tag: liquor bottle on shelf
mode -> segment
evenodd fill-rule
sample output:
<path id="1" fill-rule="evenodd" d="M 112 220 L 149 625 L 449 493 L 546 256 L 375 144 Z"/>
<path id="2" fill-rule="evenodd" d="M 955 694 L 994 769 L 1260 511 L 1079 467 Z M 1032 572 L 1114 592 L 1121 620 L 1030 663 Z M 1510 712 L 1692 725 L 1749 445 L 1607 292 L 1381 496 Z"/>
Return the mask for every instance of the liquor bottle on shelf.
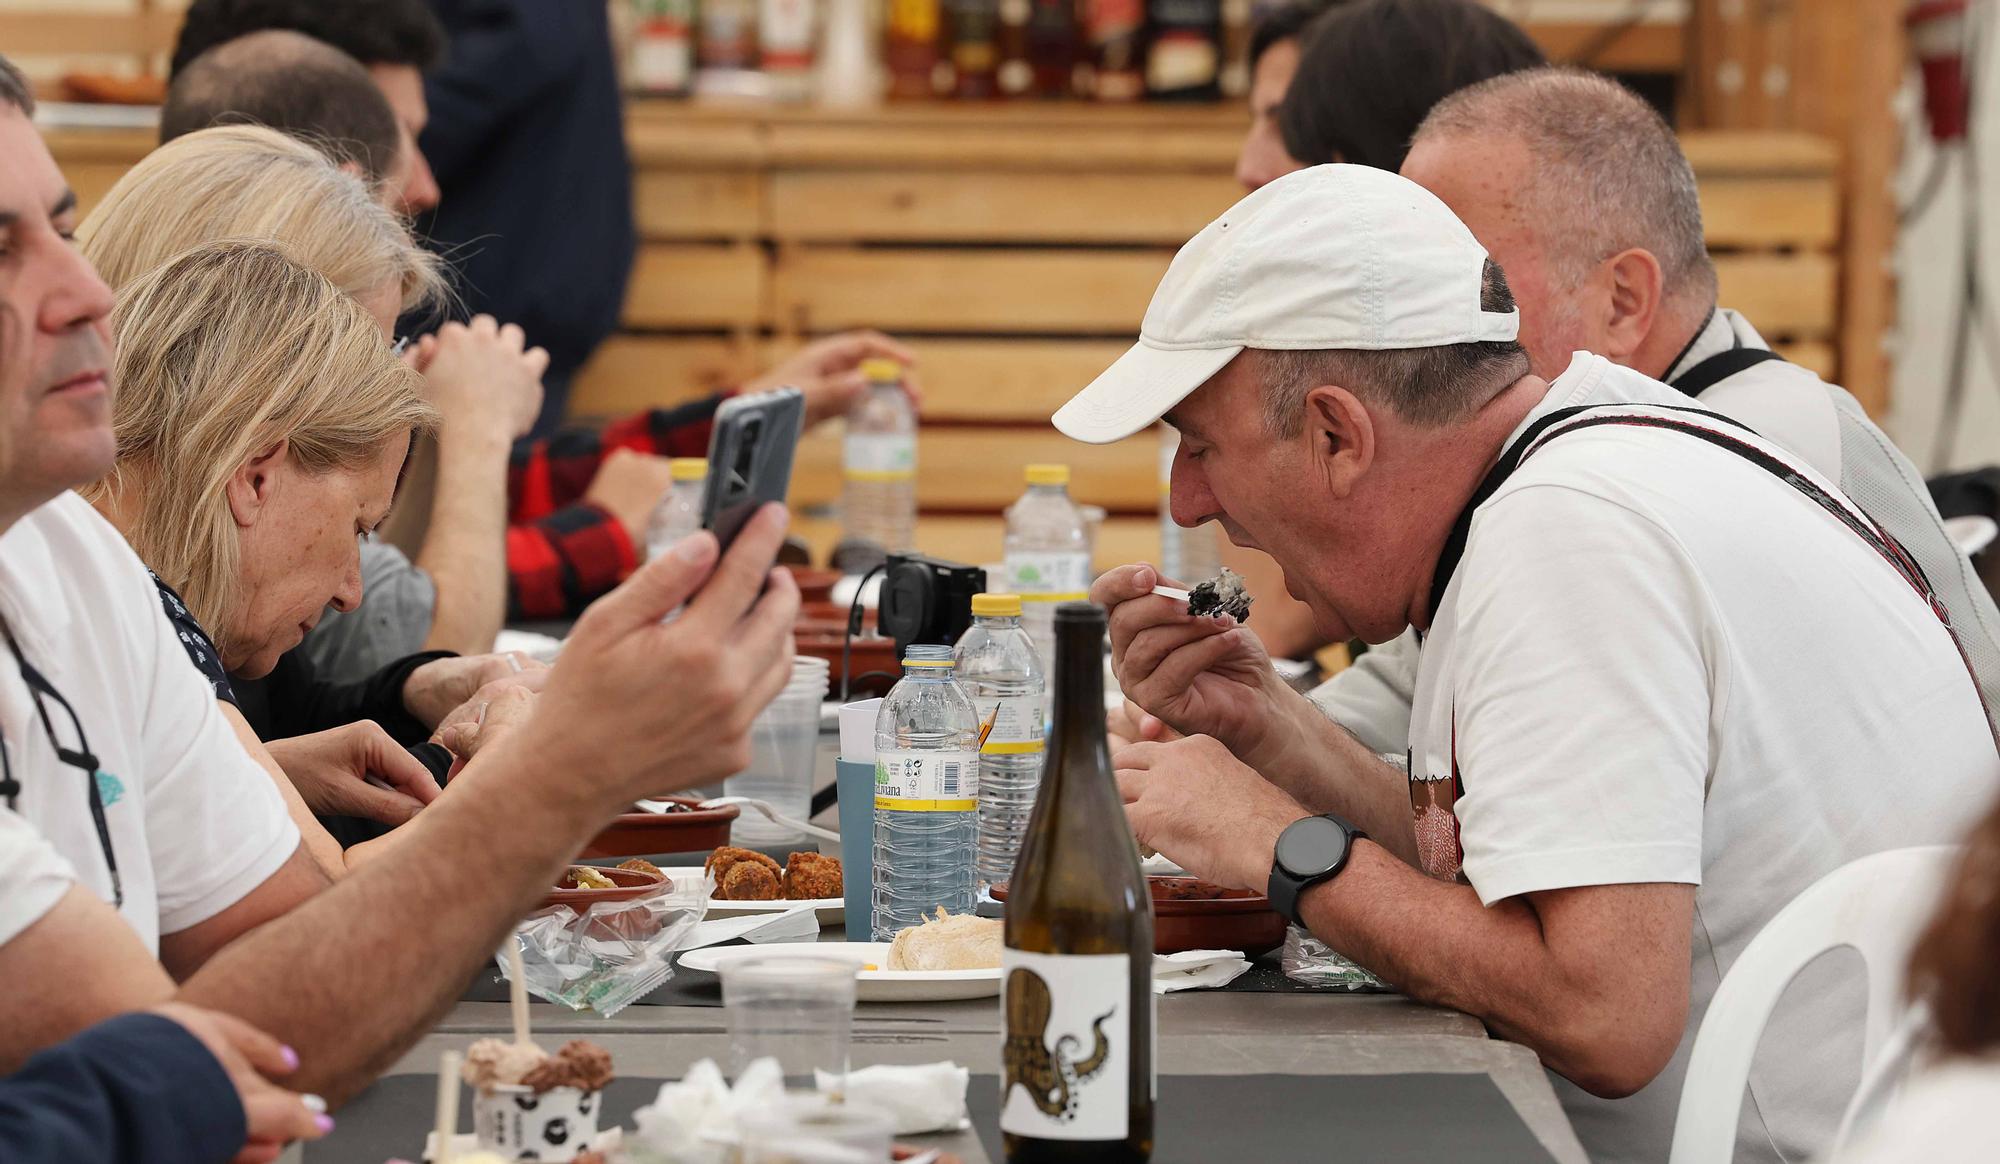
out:
<path id="1" fill-rule="evenodd" d="M 634 7 L 635 22 L 628 69 L 628 80 L 635 91 L 654 96 L 685 96 L 692 87 L 694 59 L 693 30 L 694 0 L 640 0 Z"/>
<path id="2" fill-rule="evenodd" d="M 817 101 L 826 106 L 852 108 L 875 104 L 881 98 L 882 90 L 876 44 L 873 38 L 870 0 L 829 0 L 815 84 Z"/>
<path id="3" fill-rule="evenodd" d="M 948 87 L 948 70 L 938 55 L 942 24 L 941 0 L 889 0 L 884 33 L 884 55 L 889 74 L 889 97 L 899 100 L 924 99 L 937 96 Z"/>
<path id="4" fill-rule="evenodd" d="M 1144 0 L 1083 0 L 1085 6 L 1084 37 L 1092 94 L 1098 101 L 1125 102 L 1141 100 L 1145 94 L 1145 51 L 1146 28 Z"/>
<path id="5" fill-rule="evenodd" d="M 1044 97 L 1068 97 L 1080 92 L 1078 84 L 1080 32 L 1077 0 L 1029 0 L 1030 9 L 1026 32 L 1026 58 L 1033 75 L 1032 90 L 1036 95 Z"/>
<path id="6" fill-rule="evenodd" d="M 1147 55 L 1146 88 L 1149 99 L 1172 101 L 1210 101 L 1219 99 L 1222 61 L 1222 0 L 1149 0 L 1150 43 Z"/>
<path id="7" fill-rule="evenodd" d="M 997 74 L 998 89 L 1002 96 L 1010 99 L 1027 98 L 1035 95 L 1035 75 L 1029 60 L 1028 30 L 1032 9 L 1031 0 L 1000 0 L 998 45 L 1000 62 Z"/>
<path id="8" fill-rule="evenodd" d="M 700 94 L 723 96 L 764 96 L 765 92 L 762 76 L 757 72 L 758 60 L 757 20 L 759 0 L 700 0 L 695 41 L 696 76 L 695 87 Z"/>
<path id="9" fill-rule="evenodd" d="M 802 102 L 811 97 L 816 25 L 814 0 L 761 0 L 758 24 L 759 59 L 771 97 L 779 101 Z"/>
<path id="10" fill-rule="evenodd" d="M 1222 34 L 1223 52 L 1220 85 L 1222 97 L 1230 99 L 1244 98 L 1248 93 L 1251 85 L 1249 53 L 1251 39 L 1255 25 L 1253 0 L 1222 0 Z"/>
<path id="11" fill-rule="evenodd" d="M 1008 1164 L 1146 1164 L 1154 1147 L 1155 999 L 1151 986 L 1153 935 L 1151 902 L 1109 760 L 1103 682 L 1106 611 L 1086 603 L 1071 603 L 1056 609 L 1055 717 L 1041 784 L 1006 902 L 1002 959 L 1005 1034 L 999 1120 Z"/>
<path id="12" fill-rule="evenodd" d="M 986 100 L 998 95 L 1000 56 L 1000 0 L 945 0 L 946 59 L 950 67 L 952 80 L 950 95 L 961 100 Z"/>

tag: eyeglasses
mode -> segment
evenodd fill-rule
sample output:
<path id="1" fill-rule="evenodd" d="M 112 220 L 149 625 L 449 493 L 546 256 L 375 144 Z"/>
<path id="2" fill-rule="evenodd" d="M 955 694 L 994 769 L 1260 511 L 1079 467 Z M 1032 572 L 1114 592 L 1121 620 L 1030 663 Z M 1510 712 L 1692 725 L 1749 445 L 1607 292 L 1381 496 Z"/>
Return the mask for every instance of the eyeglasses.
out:
<path id="1" fill-rule="evenodd" d="M 26 659 L 4 618 L 0 618 L 0 632 L 15 660 L 23 681 L 28 689 L 48 739 L 59 760 L 85 773 L 92 819 L 112 884 L 114 909 L 123 905 L 122 882 L 111 841 L 101 783 L 101 763 L 90 747 L 79 717 L 73 706 L 49 680 Z M 14 775 L 4 737 L 0 735 L 0 795 L 12 811 L 22 787 Z M 58 738 L 46 700 L 52 700 L 68 717 L 76 736 L 77 747 L 73 749 L 64 746 Z"/>

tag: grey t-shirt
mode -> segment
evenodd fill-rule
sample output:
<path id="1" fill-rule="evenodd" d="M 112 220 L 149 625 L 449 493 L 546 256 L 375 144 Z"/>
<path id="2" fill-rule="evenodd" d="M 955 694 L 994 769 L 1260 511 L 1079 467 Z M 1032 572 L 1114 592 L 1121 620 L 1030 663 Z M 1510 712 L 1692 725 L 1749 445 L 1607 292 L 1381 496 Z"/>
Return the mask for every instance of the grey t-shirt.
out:
<path id="1" fill-rule="evenodd" d="M 330 610 L 300 645 L 322 678 L 338 682 L 359 681 L 395 660 L 420 652 L 433 624 L 437 596 L 434 581 L 399 549 L 371 536 L 359 547 L 364 600 L 358 609 L 348 614 Z"/>

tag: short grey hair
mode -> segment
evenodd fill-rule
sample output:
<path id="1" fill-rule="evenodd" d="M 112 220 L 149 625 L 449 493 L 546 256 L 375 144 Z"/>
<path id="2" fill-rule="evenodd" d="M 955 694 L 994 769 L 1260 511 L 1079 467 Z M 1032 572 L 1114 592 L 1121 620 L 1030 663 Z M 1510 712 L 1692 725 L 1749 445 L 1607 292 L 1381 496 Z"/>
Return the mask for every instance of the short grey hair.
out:
<path id="1" fill-rule="evenodd" d="M 0 56 L 0 104 L 11 105 L 30 116 L 36 110 L 31 88 L 22 73 L 5 56 Z"/>
<path id="2" fill-rule="evenodd" d="M 1512 340 L 1463 343 L 1429 348 L 1390 350 L 1259 350 L 1266 427 L 1277 438 L 1295 437 L 1304 430 L 1306 397 L 1317 387 L 1336 384 L 1369 401 L 1381 403 L 1409 423 L 1432 428 L 1445 427 L 1465 420 L 1515 382 L 1531 372 L 1529 357 L 1519 343 Z M 1489 258 L 1483 270 L 1481 309 L 1501 313 L 1516 309 L 1502 269 Z"/>
<path id="3" fill-rule="evenodd" d="M 1527 146 L 1538 172 L 1521 192 L 1550 246 L 1548 258 L 1559 275 L 1578 279 L 1602 260 L 1629 248 L 1643 248 L 1660 260 L 1669 300 L 1696 300 L 1705 309 L 1716 296 L 1716 272 L 1706 247 L 1695 175 L 1671 127 L 1650 105 L 1615 81 L 1579 69 L 1551 67 L 1524 71 L 1490 79 L 1449 96 L 1435 106 L 1416 132 L 1416 141 L 1433 136 L 1516 136 Z"/>

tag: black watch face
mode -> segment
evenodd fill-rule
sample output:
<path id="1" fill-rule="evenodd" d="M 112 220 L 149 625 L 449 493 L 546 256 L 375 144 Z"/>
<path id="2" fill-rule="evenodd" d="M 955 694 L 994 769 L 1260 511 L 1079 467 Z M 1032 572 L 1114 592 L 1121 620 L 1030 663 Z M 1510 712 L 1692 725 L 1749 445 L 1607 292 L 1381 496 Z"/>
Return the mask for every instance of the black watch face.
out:
<path id="1" fill-rule="evenodd" d="M 1307 878 L 1323 874 L 1335 868 L 1345 854 L 1348 843 L 1347 833 L 1340 825 L 1324 817 L 1312 817 L 1300 821 L 1286 829 L 1280 836 L 1275 854 L 1278 864 L 1295 877 Z"/>

